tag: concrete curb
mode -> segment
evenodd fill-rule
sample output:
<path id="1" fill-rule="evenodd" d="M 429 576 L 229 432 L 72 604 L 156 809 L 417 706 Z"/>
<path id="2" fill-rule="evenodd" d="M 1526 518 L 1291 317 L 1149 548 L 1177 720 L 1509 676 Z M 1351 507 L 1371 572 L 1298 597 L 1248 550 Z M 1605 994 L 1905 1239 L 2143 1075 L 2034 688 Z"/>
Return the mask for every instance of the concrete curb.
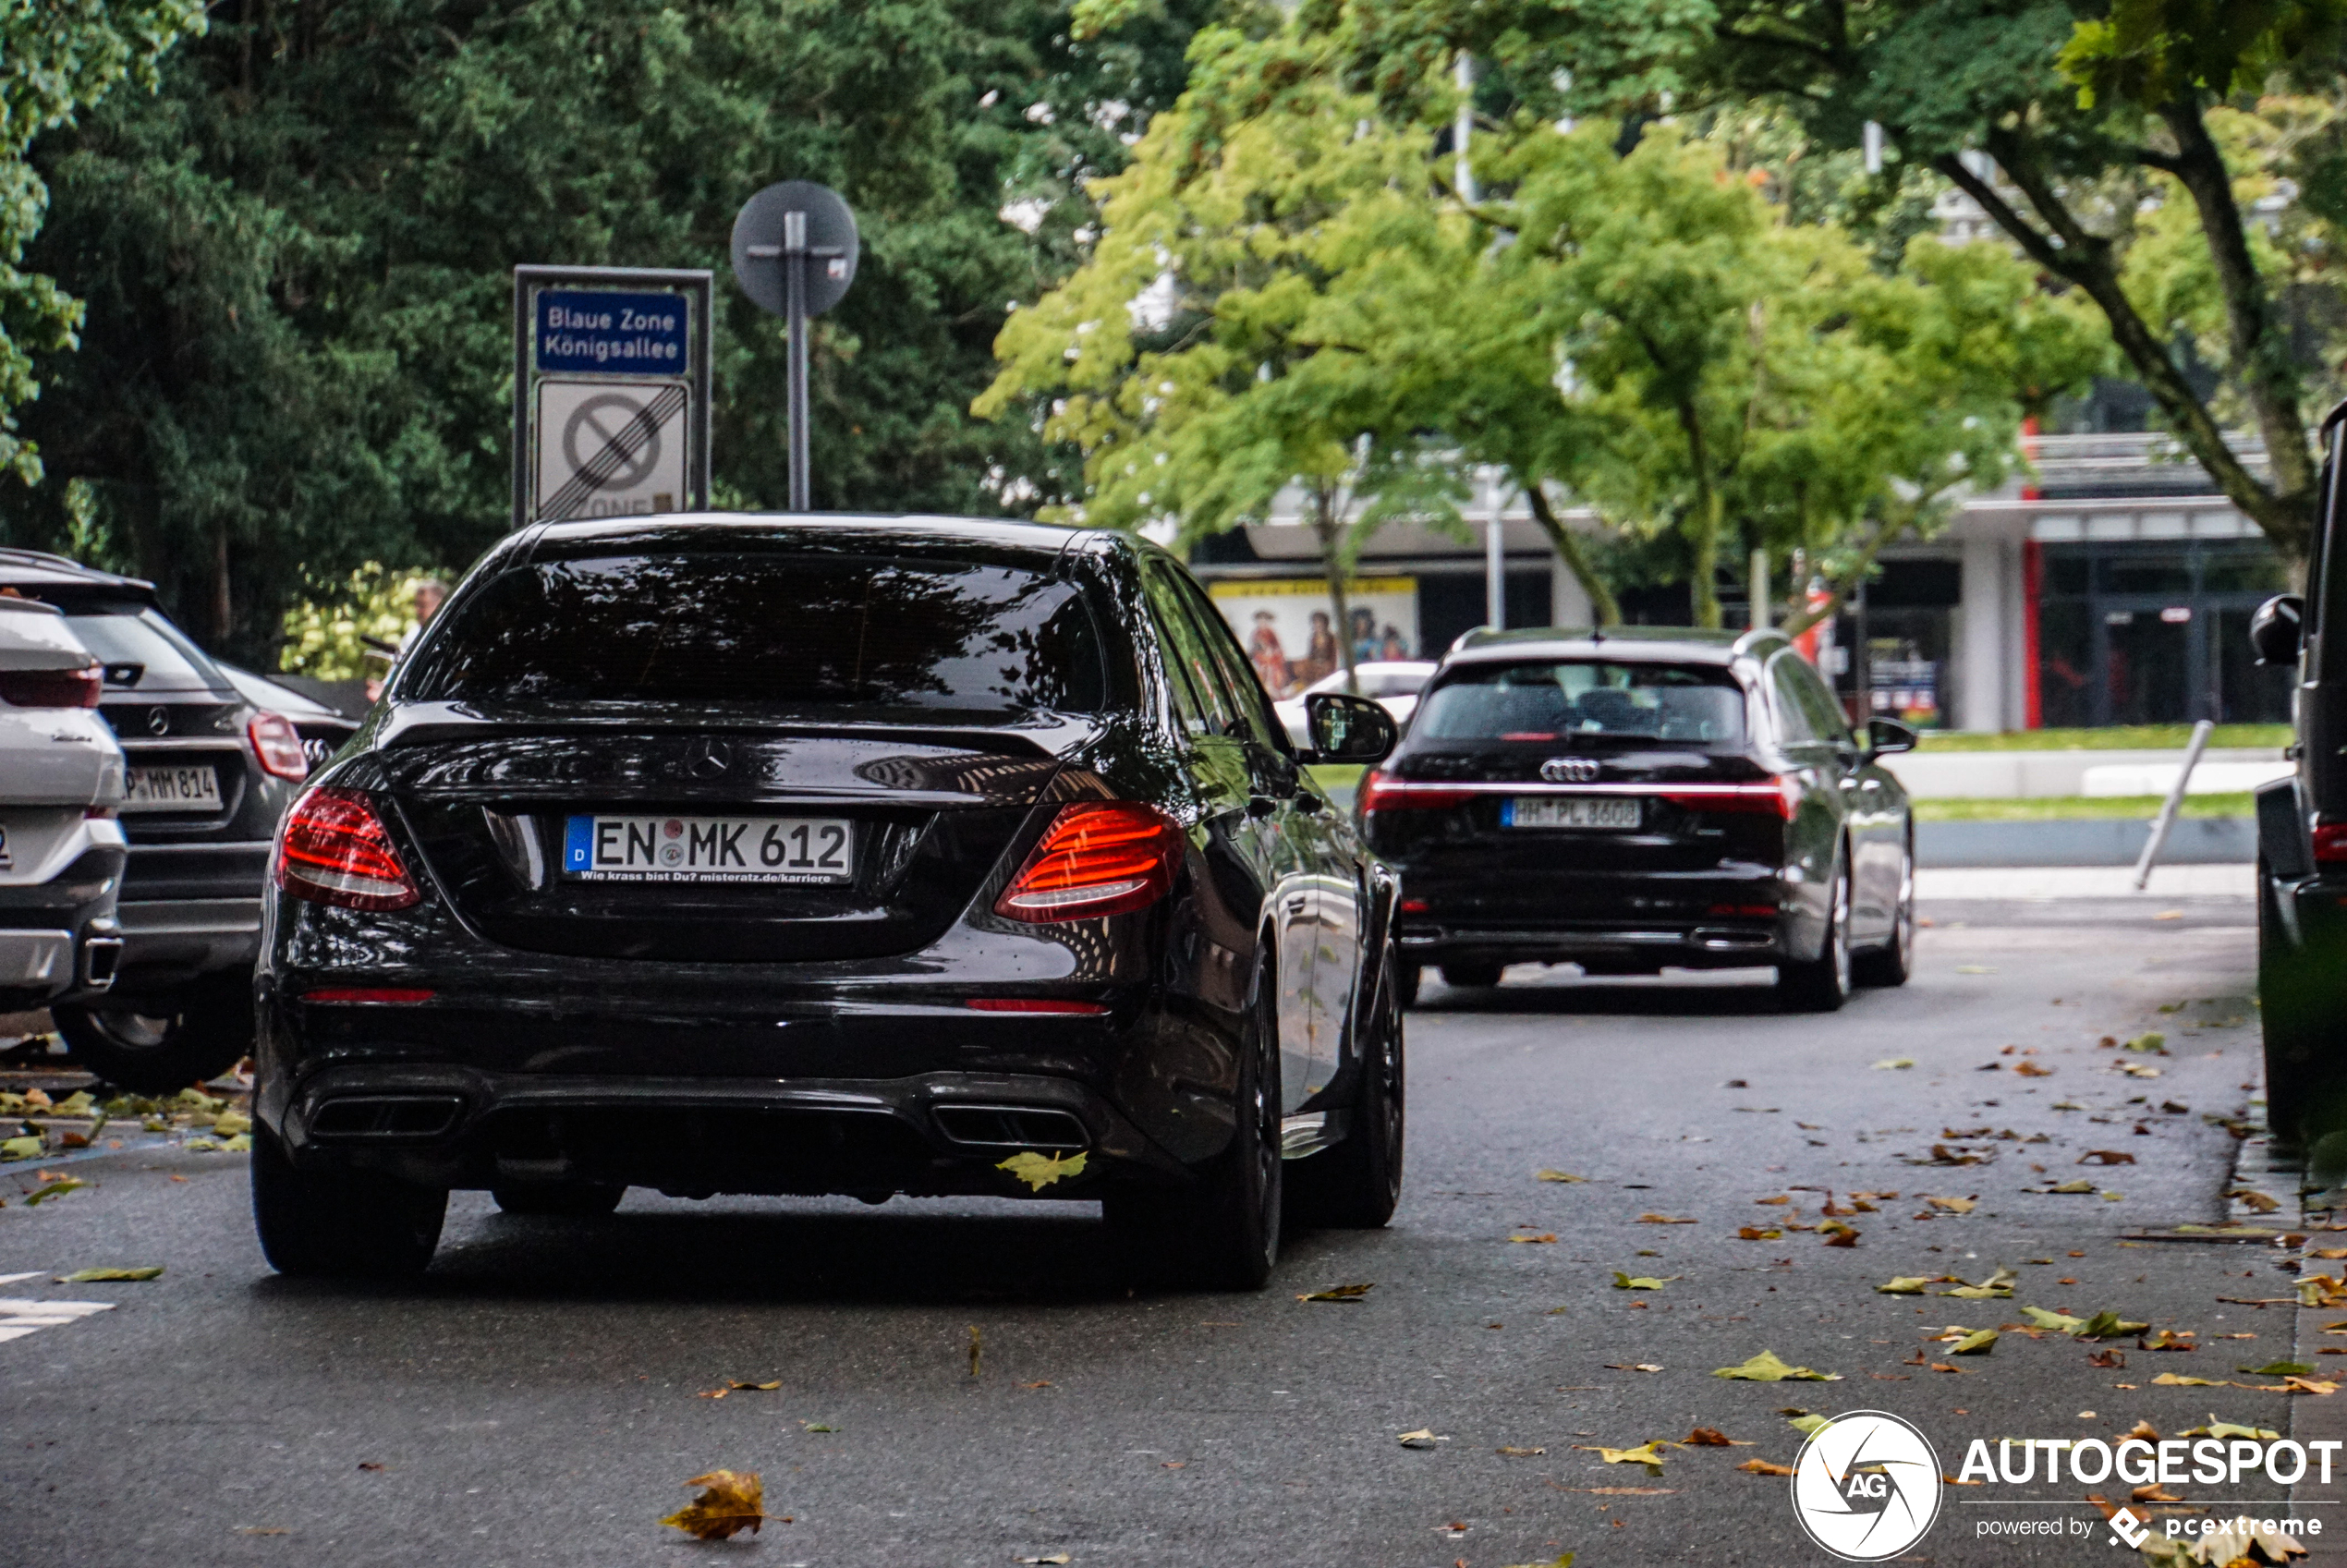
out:
<path id="1" fill-rule="evenodd" d="M 2133 866 L 2149 837 L 2148 821 L 2115 818 L 2010 821 L 1925 821 L 1915 824 L 1917 866 L 1927 868 L 1993 867 Z M 2174 823 L 2160 858 L 2160 865 L 2235 864 L 2254 861 L 2256 852 L 2256 823 L 2252 818 L 2183 818 Z"/>

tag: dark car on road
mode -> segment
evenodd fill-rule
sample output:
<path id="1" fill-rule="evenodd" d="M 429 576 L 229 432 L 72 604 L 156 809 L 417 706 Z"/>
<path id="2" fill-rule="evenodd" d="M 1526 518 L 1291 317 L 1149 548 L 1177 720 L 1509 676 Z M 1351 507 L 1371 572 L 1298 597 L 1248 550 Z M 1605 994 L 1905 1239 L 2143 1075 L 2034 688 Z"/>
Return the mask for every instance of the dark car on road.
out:
<path id="1" fill-rule="evenodd" d="M 2279 1138 L 2295 1145 L 2347 1129 L 2347 539 L 2342 539 L 2342 475 L 2347 475 L 2347 403 L 2324 419 L 2319 510 L 2304 574 L 2305 592 L 2275 596 L 2254 614 L 2249 634 L 2258 664 L 2295 669 L 2293 774 L 2256 791 L 2259 1015 L 2263 1032 L 2268 1123 Z"/>
<path id="2" fill-rule="evenodd" d="M 1510 963 L 1571 963 L 1594 975 L 1655 974 L 1660 969 L 1775 966 L 1785 1002 L 1809 1011 L 1840 1008 L 1854 984 L 1903 984 L 1914 948 L 1913 826 L 1906 795 L 1876 758 L 1915 744 L 1905 726 L 1878 720 L 1861 743 L 1818 670 L 1781 634 L 1625 627 L 1596 632 L 1548 629 L 1469 634 L 1441 661 L 1397 753 L 1363 777 L 1356 806 L 1371 850 L 1401 874 L 1405 892 L 1397 926 L 1407 995 L 1420 965 L 1439 965 L 1448 985 L 1492 987 Z"/>
<path id="3" fill-rule="evenodd" d="M 308 771 L 298 735 L 287 719 L 246 699 L 223 670 L 164 614 L 153 585 L 41 553 L 0 549 L 0 589 L 53 605 L 103 667 L 99 710 L 126 752 L 128 795 L 119 812 L 128 849 L 117 912 L 124 943 L 116 982 L 103 995 L 51 1009 L 79 1064 L 122 1088 L 143 1093 L 167 1092 L 230 1067 L 249 1051 L 253 1033 L 251 984 L 273 833 Z"/>
<path id="4" fill-rule="evenodd" d="M 1317 699 L 1318 751 L 1295 752 L 1238 646 L 1193 578 L 1167 553 L 1126 536 L 966 520 L 726 516 L 541 525 L 512 535 L 477 565 L 402 664 L 358 737 L 296 803 L 280 840 L 261 969 L 253 1200 L 270 1262 L 289 1273 L 402 1273 L 430 1261 L 451 1188 L 487 1188 L 508 1212 L 603 1214 L 634 1185 L 674 1194 L 984 1195 L 1093 1199 L 1137 1251 L 1204 1281 L 1259 1287 L 1275 1258 L 1284 1200 L 1323 1223 L 1382 1225 L 1400 1183 L 1404 1051 L 1390 937 L 1394 885 L 1300 764 L 1383 757 L 1393 725 L 1364 698 Z"/>

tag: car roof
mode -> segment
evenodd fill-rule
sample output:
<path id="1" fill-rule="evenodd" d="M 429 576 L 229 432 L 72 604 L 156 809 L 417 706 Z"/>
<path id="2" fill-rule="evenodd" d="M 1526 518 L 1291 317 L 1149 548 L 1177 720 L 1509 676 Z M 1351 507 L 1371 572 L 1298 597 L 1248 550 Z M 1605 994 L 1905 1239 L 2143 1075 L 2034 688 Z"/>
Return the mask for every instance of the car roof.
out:
<path id="1" fill-rule="evenodd" d="M 1731 665 L 1742 660 L 1763 658 L 1791 643 L 1784 634 L 1770 627 L 1742 631 L 1662 626 L 1624 626 L 1602 628 L 1524 628 L 1498 631 L 1478 628 L 1461 637 L 1444 657 L 1445 665 L 1520 662 L 1528 659 L 1605 659 L 1625 662 L 1667 662 Z"/>
<path id="2" fill-rule="evenodd" d="M 76 597 L 108 597 L 156 603 L 156 591 L 153 583 L 87 566 L 58 554 L 17 548 L 0 548 L 0 586 L 12 587 L 31 597 L 45 599 L 55 593 Z"/>
<path id="3" fill-rule="evenodd" d="M 540 524 L 522 549 L 529 559 L 556 559 L 605 551 L 705 548 L 721 540 L 750 547 L 788 542 L 821 549 L 852 549 L 882 543 L 893 552 L 949 554 L 978 551 L 995 560 L 1026 559 L 1040 568 L 1073 549 L 1094 553 L 1124 536 L 1023 521 L 918 514 L 895 515 L 743 512 L 669 514 Z"/>

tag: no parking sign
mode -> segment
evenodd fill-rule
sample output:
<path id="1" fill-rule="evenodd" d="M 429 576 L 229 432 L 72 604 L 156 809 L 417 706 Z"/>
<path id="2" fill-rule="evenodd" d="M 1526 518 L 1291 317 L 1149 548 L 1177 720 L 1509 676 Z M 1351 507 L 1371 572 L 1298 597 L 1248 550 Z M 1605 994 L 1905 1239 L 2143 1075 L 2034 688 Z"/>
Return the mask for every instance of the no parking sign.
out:
<path id="1" fill-rule="evenodd" d="M 710 376 L 708 356 L 711 274 L 708 271 L 523 266 L 515 272 L 516 363 L 514 524 L 706 509 L 708 503 Z"/>

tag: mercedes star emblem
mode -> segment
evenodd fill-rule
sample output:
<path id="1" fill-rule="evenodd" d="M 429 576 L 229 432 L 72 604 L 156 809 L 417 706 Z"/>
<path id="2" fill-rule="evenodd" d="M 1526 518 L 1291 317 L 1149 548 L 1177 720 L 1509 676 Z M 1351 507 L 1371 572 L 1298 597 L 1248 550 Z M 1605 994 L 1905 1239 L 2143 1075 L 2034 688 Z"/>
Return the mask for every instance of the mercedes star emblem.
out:
<path id="1" fill-rule="evenodd" d="M 687 749 L 685 760 L 687 771 L 695 778 L 712 779 L 724 776 L 731 767 L 732 755 L 730 747 L 724 742 L 703 736 L 696 739 Z"/>
<path id="2" fill-rule="evenodd" d="M 169 713 L 164 707 L 157 706 L 151 709 L 146 720 L 147 727 L 152 735 L 158 736 L 165 735 L 171 728 Z"/>

